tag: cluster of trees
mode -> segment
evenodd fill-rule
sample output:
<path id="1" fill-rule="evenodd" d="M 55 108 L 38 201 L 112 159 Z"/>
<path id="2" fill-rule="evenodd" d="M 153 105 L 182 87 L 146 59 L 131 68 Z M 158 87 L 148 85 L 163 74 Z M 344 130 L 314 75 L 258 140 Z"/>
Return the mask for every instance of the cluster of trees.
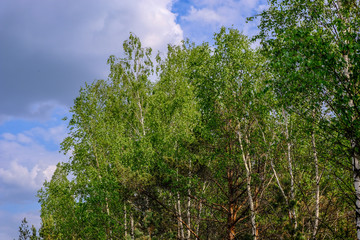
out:
<path id="1" fill-rule="evenodd" d="M 214 35 L 214 45 L 205 44 L 197 45 L 185 41 L 181 46 L 169 46 L 165 56 L 158 54 L 154 65 L 151 49 L 142 47 L 139 38 L 132 34 L 124 44 L 124 58 L 112 56 L 108 59 L 110 74 L 107 80 L 99 80 L 82 88 L 71 110 L 72 116 L 69 122 L 69 135 L 61 144 L 63 152 L 71 155 L 69 162 L 59 163 L 51 181 L 45 183 L 38 195 L 41 206 L 41 239 L 305 239 L 360 239 L 360 169 L 359 148 L 360 144 L 359 107 L 359 1 L 331 0 L 270 0 L 268 9 L 261 14 L 260 35 L 261 48 L 251 48 L 251 41 L 237 30 L 223 28 Z"/>

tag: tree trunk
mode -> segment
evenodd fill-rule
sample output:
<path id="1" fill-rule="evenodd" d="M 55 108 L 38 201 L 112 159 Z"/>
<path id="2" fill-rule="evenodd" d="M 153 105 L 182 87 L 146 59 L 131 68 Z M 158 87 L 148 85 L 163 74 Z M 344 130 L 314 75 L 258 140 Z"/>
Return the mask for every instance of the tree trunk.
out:
<path id="1" fill-rule="evenodd" d="M 180 195 L 178 191 L 177 193 L 177 211 L 179 212 L 177 212 L 179 220 L 178 221 L 178 226 L 180 231 L 178 235 L 179 235 L 181 240 L 184 240 L 185 238 L 183 225 L 182 220 L 181 206 Z"/>
<path id="2" fill-rule="evenodd" d="M 228 207 L 228 211 L 227 226 L 228 240 L 232 240 L 235 239 L 236 235 L 235 227 L 236 215 L 235 204 L 236 190 L 233 184 L 233 171 L 232 169 L 228 169 L 227 173 L 228 187 L 228 198 L 229 196 L 228 203 L 229 203 Z"/>
<path id="3" fill-rule="evenodd" d="M 253 239 L 256 240 L 257 240 L 258 237 L 257 236 L 258 233 L 256 223 L 256 213 L 255 209 L 254 202 L 251 189 L 251 179 L 250 172 L 247 172 L 247 189 L 249 201 L 250 209 L 251 216 L 250 217 L 252 227 L 252 231 Z"/>
<path id="4" fill-rule="evenodd" d="M 279 188 L 284 198 L 287 205 L 289 205 L 288 198 L 285 193 L 279 179 L 276 171 L 274 165 L 273 160 L 271 160 L 270 163 L 272 169 L 276 180 Z"/>
<path id="5" fill-rule="evenodd" d="M 176 215 L 177 213 L 178 223 L 178 239 L 184 240 L 185 238 L 183 222 L 181 210 L 181 201 L 179 192 L 177 192 L 177 198 L 175 208 L 177 210 Z M 177 176 L 178 174 L 178 168 L 177 170 Z M 178 181 L 178 176 L 176 180 Z"/>
<path id="6" fill-rule="evenodd" d="M 356 224 L 357 240 L 360 240 L 360 163 L 359 148 L 360 146 L 358 141 L 355 137 L 357 129 L 351 126 L 352 135 L 350 140 L 351 146 L 351 154 L 353 169 L 353 181 L 355 192 L 355 202 L 356 220 Z M 345 62 L 345 66 L 343 70 L 346 78 L 347 82 L 353 82 L 355 86 L 356 82 L 356 79 L 350 79 L 350 64 L 348 52 L 344 52 L 343 57 Z M 348 23 L 348 19 L 343 16 L 341 12 L 343 7 L 341 0 L 337 0 L 338 8 L 338 13 L 341 19 L 346 23 Z M 354 102 L 350 95 L 349 107 L 350 109 L 354 107 Z M 351 119 L 352 125 L 356 118 L 356 114 L 354 114 Z M 347 44 L 350 42 L 346 39 L 343 43 Z M 345 33 L 351 29 L 344 29 L 343 32 Z M 357 93 L 353 93 L 353 97 L 357 95 Z"/>
<path id="7" fill-rule="evenodd" d="M 196 235 L 199 236 L 200 223 L 202 208 L 202 203 L 200 200 L 199 207 L 198 216 L 196 222 Z M 202 192 L 202 196 L 205 192 L 206 188 L 206 180 L 203 185 Z"/>
<path id="8" fill-rule="evenodd" d="M 355 202 L 356 220 L 356 224 L 357 240 L 360 240 L 360 163 L 359 148 L 360 146 L 358 141 L 355 137 L 357 129 L 352 126 L 350 131 L 352 131 L 350 140 L 351 146 L 351 154 L 353 170 L 353 181 L 355 192 Z M 347 82 L 353 82 L 356 88 L 356 79 L 350 79 L 350 62 L 348 52 L 344 52 L 343 57 L 345 62 L 345 66 L 343 72 Z M 338 13 L 340 17 L 344 22 L 344 23 L 348 23 L 348 19 L 342 15 L 342 10 L 343 8 L 341 0 L 337 0 L 338 9 Z M 350 100 L 348 104 L 350 109 L 354 107 L 354 102 L 350 95 Z M 351 121 L 352 125 L 356 118 L 356 114 L 353 114 Z M 347 44 L 350 42 L 346 39 L 343 43 Z M 351 29 L 344 29 L 343 32 L 345 33 Z M 357 93 L 353 93 L 353 97 L 357 95 Z"/>
<path id="9" fill-rule="evenodd" d="M 357 239 L 360 240 L 360 157 L 358 152 L 359 150 L 359 143 L 354 139 L 352 139 L 351 142 L 352 157 L 353 173 L 353 180 L 354 184 L 356 201 L 355 200 L 356 214 L 356 221 Z"/>
<path id="10" fill-rule="evenodd" d="M 175 209 L 175 213 L 177 217 L 177 239 L 181 239 L 181 231 L 180 226 L 181 228 L 181 222 L 178 215 L 178 210 L 177 203 L 178 203 L 176 199 L 175 206 L 174 205 Z"/>
<path id="11" fill-rule="evenodd" d="M 131 239 L 135 239 L 134 230 L 135 226 L 134 228 L 134 222 L 133 215 L 132 213 L 130 217 L 131 229 Z"/>
<path id="12" fill-rule="evenodd" d="M 250 209 L 250 215 L 251 213 L 250 219 L 252 227 L 252 231 L 253 239 L 256 240 L 258 239 L 258 234 L 256 222 L 256 211 L 252 194 L 251 185 L 251 173 L 252 169 L 250 157 L 246 154 L 245 153 L 242 141 L 242 136 L 240 130 L 237 131 L 237 132 L 241 150 L 242 152 L 243 161 L 245 166 L 246 171 L 247 189 L 249 203 Z"/>
<path id="13" fill-rule="evenodd" d="M 316 239 L 316 235 L 318 231 L 319 221 L 319 217 L 320 199 L 320 179 L 318 165 L 318 161 L 316 145 L 314 130 L 313 129 L 312 136 L 312 143 L 314 159 L 315 166 L 315 170 L 316 188 L 316 193 L 315 212 L 315 219 L 313 233 L 312 239 Z"/>
<path id="14" fill-rule="evenodd" d="M 191 211 L 190 213 L 191 207 L 191 197 L 190 199 L 191 192 L 190 188 L 191 184 L 191 166 L 191 158 L 189 161 L 189 187 L 188 191 L 187 208 L 187 223 L 188 227 L 187 231 L 187 235 L 186 239 L 189 240 L 191 239 L 191 233 L 190 229 L 191 225 Z"/>
<path id="15" fill-rule="evenodd" d="M 288 119 L 284 109 L 283 110 L 283 115 L 285 123 L 285 133 L 287 144 L 287 152 L 288 166 L 290 178 L 290 188 L 289 215 L 290 220 L 293 221 L 294 225 L 294 229 L 297 229 L 297 220 L 296 211 L 293 202 L 293 201 L 295 201 L 294 179 L 292 163 L 291 154 L 291 144 L 289 135 L 288 124 Z"/>
<path id="16" fill-rule="evenodd" d="M 124 228 L 125 232 L 124 233 L 126 239 L 127 236 L 127 212 L 126 205 L 124 205 Z"/>
<path id="17" fill-rule="evenodd" d="M 139 119 L 142 129 L 142 133 L 144 137 L 146 135 L 145 126 L 143 112 L 141 101 L 140 95 L 139 93 L 137 94 L 138 100 L 138 104 L 137 102 L 139 109 Z"/>
<path id="18" fill-rule="evenodd" d="M 187 223 L 190 228 L 191 226 L 191 212 L 190 214 L 191 202 L 190 196 L 191 192 L 189 188 L 188 192 L 189 196 L 188 195 L 187 210 Z M 186 239 L 189 240 L 190 240 L 191 234 L 191 232 L 189 228 L 187 230 L 187 235 Z"/>

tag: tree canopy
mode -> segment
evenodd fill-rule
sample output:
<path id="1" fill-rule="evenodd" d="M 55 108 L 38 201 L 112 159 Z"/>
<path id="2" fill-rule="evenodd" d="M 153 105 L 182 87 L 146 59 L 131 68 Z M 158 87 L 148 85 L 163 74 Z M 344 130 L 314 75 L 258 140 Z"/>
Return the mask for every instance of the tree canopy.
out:
<path id="1" fill-rule="evenodd" d="M 235 29 L 222 27 L 214 36 L 214 44 L 204 43 L 199 45 L 186 41 L 177 46 L 168 45 L 167 53 L 154 56 L 151 49 L 143 47 L 139 38 L 133 34 L 123 43 L 124 57 L 109 56 L 108 63 L 111 72 L 106 80 L 98 80 L 84 86 L 75 100 L 68 128 L 68 137 L 61 143 L 62 151 L 71 156 L 68 162 L 59 163 L 51 181 L 45 182 L 38 194 L 41 210 L 42 225 L 39 231 L 41 239 L 287 239 L 360 239 L 360 203 L 358 49 L 359 1 L 320 1 L 270 0 L 268 9 L 260 14 L 259 36 L 261 47 L 254 48 L 249 38 Z M 30 231 L 22 231 L 26 236 Z"/>

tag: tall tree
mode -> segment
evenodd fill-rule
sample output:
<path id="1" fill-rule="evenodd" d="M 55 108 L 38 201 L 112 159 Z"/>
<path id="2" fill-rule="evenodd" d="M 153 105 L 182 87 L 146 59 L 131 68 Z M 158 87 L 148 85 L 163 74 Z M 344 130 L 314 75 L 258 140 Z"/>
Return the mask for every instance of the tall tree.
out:
<path id="1" fill-rule="evenodd" d="M 151 124 L 153 131 L 152 136 L 154 149 L 158 152 L 159 159 L 156 164 L 158 167 L 157 174 L 159 174 L 158 170 L 162 169 L 168 176 L 164 179 L 164 172 L 158 176 L 160 181 L 168 185 L 166 189 L 168 192 L 170 183 L 173 189 L 170 192 L 176 202 L 174 211 L 176 212 L 179 229 L 178 234 L 181 239 L 185 238 L 186 231 L 186 239 L 190 239 L 191 235 L 196 235 L 192 227 L 192 222 L 191 211 L 192 203 L 190 198 L 192 185 L 191 175 L 193 167 L 193 162 L 196 158 L 195 154 L 190 147 L 195 140 L 194 129 L 198 122 L 198 108 L 193 91 L 193 87 L 190 83 L 189 78 L 189 74 L 188 63 L 193 46 L 187 43 L 177 46 L 168 46 L 166 58 L 162 59 L 158 55 L 158 63 L 159 81 L 155 84 L 153 99 L 151 102 Z M 186 205 L 181 203 L 186 197 Z M 186 210 L 186 214 L 183 214 L 183 206 Z"/>
<path id="2" fill-rule="evenodd" d="M 242 220 L 246 219 L 248 209 L 250 210 L 249 223 L 252 239 L 258 239 L 259 233 L 257 218 L 261 207 L 261 194 L 268 180 L 266 172 L 267 166 L 261 146 L 264 144 L 262 132 L 266 116 L 270 111 L 266 110 L 265 98 L 262 94 L 263 87 L 260 80 L 267 75 L 262 75 L 263 59 L 256 50 L 251 49 L 249 39 L 234 29 L 222 28 L 219 33 L 215 34 L 215 44 L 212 56 L 203 66 L 198 69 L 198 75 L 194 82 L 202 116 L 203 126 L 201 131 L 203 139 L 207 140 L 208 152 L 212 155 L 206 155 L 210 160 L 209 169 L 214 172 L 210 175 L 211 181 L 215 183 L 214 188 L 219 188 L 219 195 L 224 197 L 220 203 L 226 215 L 226 239 L 235 239 L 247 235 L 238 233 L 237 227 Z M 265 138 L 269 137 L 266 132 Z"/>
<path id="3" fill-rule="evenodd" d="M 26 219 L 27 218 L 24 218 L 21 223 L 20 227 L 19 228 L 19 238 L 17 239 L 22 240 L 26 240 L 30 238 L 30 232 L 29 227 L 27 223 L 28 223 Z"/>
<path id="4" fill-rule="evenodd" d="M 147 137 L 147 111 L 148 99 L 151 93 L 151 84 L 149 78 L 152 73 L 151 49 L 143 48 L 138 37 L 132 34 L 123 44 L 125 58 L 117 58 L 111 55 L 108 61 L 110 68 L 109 80 L 99 80 L 81 89 L 80 94 L 71 110 L 73 114 L 69 124 L 69 136 L 62 142 L 62 149 L 65 153 L 71 152 L 70 162 L 66 164 L 69 174 L 73 175 L 76 203 L 87 216 L 87 220 L 82 227 L 85 233 L 110 239 L 122 236 L 125 232 L 124 226 L 118 227 L 119 222 L 125 223 L 124 205 L 126 205 L 132 219 L 133 219 L 132 208 L 139 193 L 151 178 L 149 173 L 152 160 L 152 150 Z M 136 218 L 141 216 L 136 214 Z"/>
<path id="5" fill-rule="evenodd" d="M 312 111 L 315 110 L 322 114 L 319 122 L 323 130 L 329 133 L 334 129 L 340 137 L 348 140 L 346 145 L 349 156 L 348 165 L 352 165 L 353 171 L 353 183 L 355 203 L 357 239 L 360 239 L 360 172 L 359 155 L 360 135 L 359 126 L 360 122 L 359 107 L 359 55 L 358 30 L 360 26 L 359 9 L 359 1 L 333 0 L 328 1 L 318 0 L 313 1 L 307 0 L 302 1 L 288 0 L 282 1 L 270 0 L 268 9 L 261 14 L 260 33 L 258 37 L 274 71 L 274 80 L 272 84 L 279 97 L 290 111 L 294 111 L 306 116 L 311 116 Z M 337 143 L 342 143 L 342 139 L 337 139 Z"/>

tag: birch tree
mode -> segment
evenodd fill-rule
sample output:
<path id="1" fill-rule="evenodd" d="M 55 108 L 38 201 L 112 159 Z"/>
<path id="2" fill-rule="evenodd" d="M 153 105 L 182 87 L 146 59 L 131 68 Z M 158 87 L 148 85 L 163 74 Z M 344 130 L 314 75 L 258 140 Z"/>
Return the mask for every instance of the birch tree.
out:
<path id="1" fill-rule="evenodd" d="M 330 133 L 332 128 L 348 140 L 347 148 L 349 159 L 347 164 L 353 167 L 353 184 L 354 208 L 356 215 L 356 223 L 357 239 L 360 239 L 360 214 L 359 134 L 359 78 L 358 53 L 359 47 L 358 40 L 359 18 L 359 1 L 321 1 L 298 1 L 288 0 L 284 1 L 270 0 L 268 9 L 260 14 L 261 18 L 259 39 L 275 73 L 273 84 L 275 90 L 290 110 L 304 114 L 301 110 L 310 112 L 314 109 L 321 109 L 322 116 L 320 122 L 323 130 Z M 300 108 L 302 103 L 308 104 L 309 108 Z"/>

